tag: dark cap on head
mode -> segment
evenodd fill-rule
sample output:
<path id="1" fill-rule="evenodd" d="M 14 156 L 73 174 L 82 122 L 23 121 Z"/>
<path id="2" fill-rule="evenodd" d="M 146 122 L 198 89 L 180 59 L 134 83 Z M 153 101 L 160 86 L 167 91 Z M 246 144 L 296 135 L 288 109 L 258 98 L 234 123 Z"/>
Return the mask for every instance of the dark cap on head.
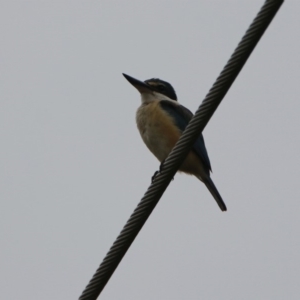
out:
<path id="1" fill-rule="evenodd" d="M 151 86 L 153 89 L 155 91 L 165 95 L 169 98 L 173 100 L 177 101 L 177 96 L 175 91 L 171 84 L 167 82 L 157 78 L 153 78 L 151 79 L 145 80 L 145 83 Z"/>

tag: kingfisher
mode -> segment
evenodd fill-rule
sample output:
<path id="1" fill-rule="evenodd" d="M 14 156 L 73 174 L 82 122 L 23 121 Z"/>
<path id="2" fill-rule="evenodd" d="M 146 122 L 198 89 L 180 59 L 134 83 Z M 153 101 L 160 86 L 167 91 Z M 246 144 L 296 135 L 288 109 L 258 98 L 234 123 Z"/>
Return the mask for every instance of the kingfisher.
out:
<path id="1" fill-rule="evenodd" d="M 148 148 L 162 164 L 175 145 L 184 130 L 193 116 L 193 113 L 185 107 L 178 103 L 176 92 L 170 83 L 156 78 L 141 81 L 123 73 L 123 76 L 141 93 L 141 104 L 137 111 L 136 116 L 137 127 L 144 142 Z M 200 133 L 191 150 L 178 170 L 194 176 L 204 183 L 216 201 L 222 211 L 227 211 L 226 205 L 210 177 L 211 166 L 202 133 Z"/>

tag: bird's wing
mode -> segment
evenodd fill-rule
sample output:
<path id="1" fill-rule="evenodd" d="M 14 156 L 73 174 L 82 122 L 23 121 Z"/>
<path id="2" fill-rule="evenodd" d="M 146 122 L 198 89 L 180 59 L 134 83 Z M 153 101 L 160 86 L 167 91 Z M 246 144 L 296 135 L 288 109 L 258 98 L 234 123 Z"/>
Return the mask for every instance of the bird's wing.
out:
<path id="1" fill-rule="evenodd" d="M 174 103 L 168 100 L 162 100 L 161 99 L 160 104 L 163 110 L 167 112 L 173 119 L 177 127 L 183 132 L 191 119 L 193 117 L 193 113 L 189 110 L 176 102 Z M 205 145 L 204 139 L 202 133 L 198 136 L 198 137 L 196 141 L 193 146 L 193 149 L 195 152 L 200 158 L 209 171 L 211 171 L 211 167 L 210 162 L 207 151 Z"/>

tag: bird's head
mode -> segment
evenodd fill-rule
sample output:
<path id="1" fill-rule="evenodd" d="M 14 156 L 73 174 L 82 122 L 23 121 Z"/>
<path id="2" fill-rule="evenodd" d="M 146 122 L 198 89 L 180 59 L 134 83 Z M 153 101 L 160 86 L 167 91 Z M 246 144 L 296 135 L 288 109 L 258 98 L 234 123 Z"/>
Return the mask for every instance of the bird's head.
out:
<path id="1" fill-rule="evenodd" d="M 157 98 L 162 99 L 169 99 L 175 101 L 177 101 L 177 97 L 174 89 L 171 84 L 167 82 L 157 78 L 154 78 L 143 81 L 138 80 L 130 76 L 123 73 L 124 77 L 141 93 L 143 99 L 144 98 L 151 98 L 151 95 Z"/>

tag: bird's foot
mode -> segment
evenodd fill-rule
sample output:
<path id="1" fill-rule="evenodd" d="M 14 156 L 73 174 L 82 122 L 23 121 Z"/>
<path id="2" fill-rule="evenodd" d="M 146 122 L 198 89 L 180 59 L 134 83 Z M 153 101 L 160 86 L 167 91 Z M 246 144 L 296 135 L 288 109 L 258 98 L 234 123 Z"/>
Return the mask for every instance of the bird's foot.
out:
<path id="1" fill-rule="evenodd" d="M 151 177 L 151 182 L 152 184 L 154 180 L 158 173 L 159 175 L 160 171 L 155 171 L 154 175 Z"/>
<path id="2" fill-rule="evenodd" d="M 154 175 L 151 177 L 151 182 L 153 183 L 154 180 L 157 175 L 162 172 L 164 162 L 166 161 L 164 159 L 161 163 L 158 171 L 155 171 Z M 171 179 L 174 180 L 174 177 Z"/>

